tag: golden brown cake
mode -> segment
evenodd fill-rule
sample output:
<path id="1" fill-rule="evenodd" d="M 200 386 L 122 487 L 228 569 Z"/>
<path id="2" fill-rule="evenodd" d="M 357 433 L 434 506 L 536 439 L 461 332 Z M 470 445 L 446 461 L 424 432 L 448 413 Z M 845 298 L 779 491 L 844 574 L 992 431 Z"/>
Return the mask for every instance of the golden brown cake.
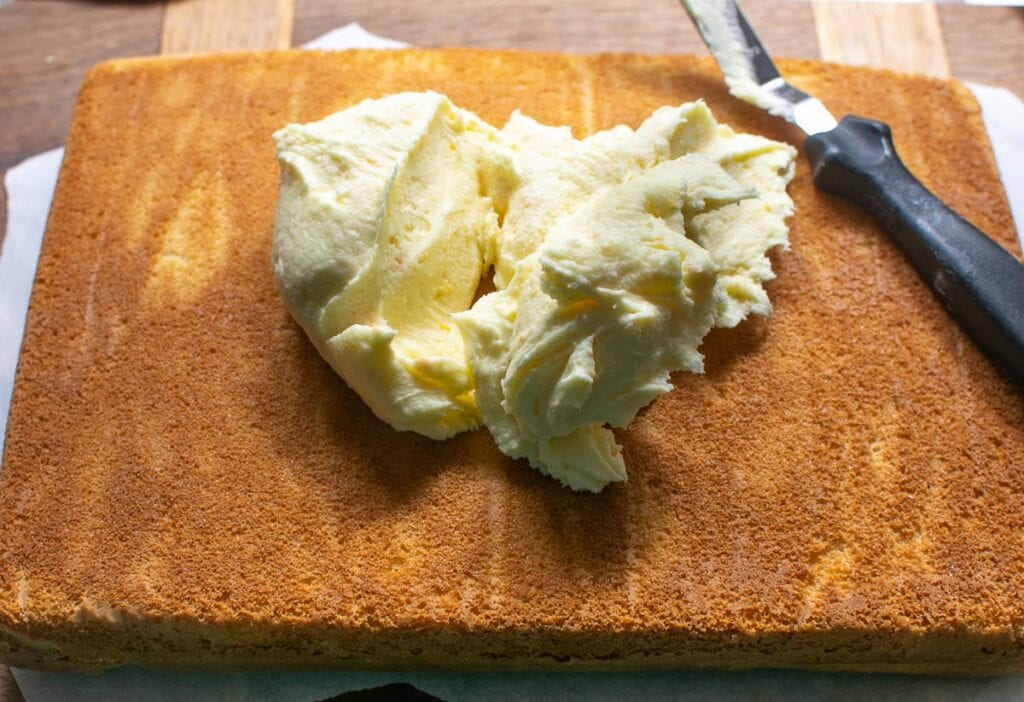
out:
<path id="1" fill-rule="evenodd" d="M 179 668 L 634 668 L 778 666 L 986 674 L 1024 668 L 1024 400 L 963 335 L 865 211 L 814 190 L 802 158 L 790 191 L 797 204 L 789 251 L 774 254 L 773 316 L 712 333 L 704 345 L 707 373 L 675 376 L 676 390 L 657 401 L 620 435 L 630 479 L 597 495 L 576 494 L 501 454 L 484 430 L 441 442 L 393 430 L 376 418 L 319 357 L 278 298 L 268 260 L 278 173 L 270 133 L 287 122 L 316 120 L 369 96 L 433 88 L 497 125 L 516 107 L 545 123 L 572 125 L 578 135 L 620 123 L 636 124 L 658 106 L 704 97 L 721 122 L 799 144 L 794 129 L 729 97 L 711 61 L 684 57 L 586 56 L 466 50 L 250 54 L 114 61 L 92 71 L 79 99 L 35 285 L 0 480 L 0 660 L 21 667 L 99 669 L 126 663 Z M 782 71 L 840 115 L 855 113 L 889 122 L 905 162 L 929 187 L 1005 246 L 1020 251 L 974 98 L 958 83 L 808 62 L 782 62 Z"/>

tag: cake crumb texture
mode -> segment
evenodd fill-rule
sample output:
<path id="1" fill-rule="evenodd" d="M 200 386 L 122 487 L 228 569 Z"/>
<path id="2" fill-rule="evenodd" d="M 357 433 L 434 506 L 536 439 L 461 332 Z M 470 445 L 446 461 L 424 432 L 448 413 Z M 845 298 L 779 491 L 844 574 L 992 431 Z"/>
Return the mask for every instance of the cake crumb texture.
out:
<path id="1" fill-rule="evenodd" d="M 706 373 L 675 375 L 676 390 L 652 403 L 619 438 L 630 466 L 629 481 L 596 495 L 573 493 L 501 454 L 483 430 L 442 442 L 395 431 L 377 419 L 317 355 L 278 297 L 268 260 L 278 176 L 271 133 L 286 123 L 315 121 L 364 99 L 406 90 L 435 90 L 498 125 L 516 108 L 546 124 L 570 124 L 577 136 L 621 123 L 635 126 L 658 106 L 705 98 L 719 122 L 799 145 L 795 129 L 729 96 L 711 60 L 683 57 L 585 56 L 470 50 L 248 54 L 113 61 L 91 71 L 79 99 L 31 302 L 0 481 L 0 660 L 15 666 L 95 670 L 126 663 L 175 668 L 546 668 L 591 669 L 772 666 L 982 674 L 1024 669 L 1024 402 L 947 316 L 908 263 L 862 209 L 814 190 L 803 158 L 789 191 L 796 202 L 788 252 L 773 252 L 772 317 L 713 332 L 705 341 Z M 1019 256 L 1009 212 L 975 101 L 959 83 L 791 60 L 781 70 L 840 116 L 852 113 L 889 122 L 903 160 L 936 194 Z"/>

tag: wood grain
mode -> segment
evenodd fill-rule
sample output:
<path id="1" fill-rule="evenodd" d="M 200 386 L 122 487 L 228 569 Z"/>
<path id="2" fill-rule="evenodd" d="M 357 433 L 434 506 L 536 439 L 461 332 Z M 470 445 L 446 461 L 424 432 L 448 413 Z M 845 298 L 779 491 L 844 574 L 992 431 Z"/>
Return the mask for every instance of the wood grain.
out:
<path id="1" fill-rule="evenodd" d="M 0 169 L 5 169 L 30 155 L 60 145 L 66 135 L 72 106 L 85 73 L 91 66 L 103 60 L 119 56 L 152 54 L 158 51 L 162 10 L 159 4 L 96 4 L 57 0 L 46 2 L 15 2 L 0 8 Z"/>
<path id="2" fill-rule="evenodd" d="M 945 77 L 951 75 L 941 26 L 936 8 L 932 4 L 842 3 L 813 0 L 812 6 L 822 59 L 830 61 Z"/>
<path id="3" fill-rule="evenodd" d="M 189 54 L 222 51 L 280 49 L 291 47 L 295 0 L 175 0 L 166 4 L 160 50 L 162 54 Z"/>
<path id="4" fill-rule="evenodd" d="M 45 2 L 16 2 L 0 7 L 0 180 L 7 169 L 29 156 L 62 144 L 66 135 L 74 102 L 86 71 L 96 63 L 116 56 L 154 54 L 159 48 L 162 7 L 160 3 L 89 4 L 67 0 L 52 0 Z M 0 193 L 0 247 L 6 231 L 6 195 Z"/>
<path id="5" fill-rule="evenodd" d="M 985 7 L 945 4 L 938 7 L 952 73 L 955 77 L 1008 88 L 1024 99 L 1024 7 Z"/>
<path id="6" fill-rule="evenodd" d="M 472 46 L 577 52 L 697 53 L 706 54 L 705 46 L 677 0 L 643 0 L 642 4 L 617 0 L 579 0 L 554 4 L 548 0 L 520 0 L 512 5 L 504 0 L 450 0 L 442 4 L 396 0 L 298 0 L 295 30 L 295 44 L 304 43 L 334 27 L 356 21 L 370 31 L 421 46 Z M 812 13 L 807 2 L 778 2 L 774 0 L 746 0 L 743 4 L 746 15 L 757 28 L 768 49 L 777 56 L 818 58 L 818 49 Z"/>

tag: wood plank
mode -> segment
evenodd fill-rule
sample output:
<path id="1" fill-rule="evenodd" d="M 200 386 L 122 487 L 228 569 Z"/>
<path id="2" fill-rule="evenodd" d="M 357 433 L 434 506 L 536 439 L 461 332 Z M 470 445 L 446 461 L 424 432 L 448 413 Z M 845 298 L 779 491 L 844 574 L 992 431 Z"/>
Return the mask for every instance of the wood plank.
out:
<path id="1" fill-rule="evenodd" d="M 15 2 L 0 8 L 0 158 L 0 169 L 5 169 L 26 157 L 63 143 L 75 99 L 85 73 L 94 64 L 112 57 L 151 54 L 158 51 L 162 10 L 160 4 L 144 3 L 95 4 L 66 0 L 52 0 L 48 2 Z"/>
<path id="2" fill-rule="evenodd" d="M 420 46 L 468 46 L 577 52 L 706 53 L 704 45 L 681 6 L 674 0 L 638 4 L 613 0 L 578 0 L 556 3 L 545 0 L 521 0 L 511 5 L 504 0 L 447 0 L 440 11 L 437 3 L 400 0 L 297 0 L 295 42 L 300 45 L 337 26 L 356 21 L 369 31 Z M 777 2 L 773 0 L 745 0 L 742 6 L 770 51 L 779 56 L 818 58 L 813 16 L 807 2 Z"/>
<path id="3" fill-rule="evenodd" d="M 127 3 L 105 4 L 82 3 L 70 0 L 51 0 L 47 2 L 16 2 L 0 7 L 0 158 L 0 179 L 5 170 L 29 156 L 60 145 L 64 142 L 76 97 L 86 71 L 96 63 L 113 57 L 154 54 L 159 48 L 162 7 L 159 3 Z M 6 232 L 6 197 L 0 194 L 0 247 Z"/>
<path id="4" fill-rule="evenodd" d="M 164 18 L 161 46 L 161 54 L 182 54 L 242 50 L 280 49 L 291 47 L 295 0 L 173 0 L 167 3 Z"/>
<path id="5" fill-rule="evenodd" d="M 906 4 L 834 2 L 827 0 L 813 0 L 812 6 L 822 59 L 830 61 L 945 77 L 951 75 L 941 26 L 935 6 L 931 4 Z"/>
<path id="6" fill-rule="evenodd" d="M 939 13 L 953 75 L 961 79 L 1002 86 L 1014 91 L 1018 97 L 1024 98 L 1024 9 L 1008 7 L 986 7 L 946 4 L 939 6 Z"/>

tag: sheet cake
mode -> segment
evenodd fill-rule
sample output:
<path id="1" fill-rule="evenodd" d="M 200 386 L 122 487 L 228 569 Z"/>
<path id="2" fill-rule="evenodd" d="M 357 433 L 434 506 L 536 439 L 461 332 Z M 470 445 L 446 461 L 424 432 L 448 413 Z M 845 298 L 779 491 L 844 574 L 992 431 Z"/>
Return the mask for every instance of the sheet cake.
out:
<path id="1" fill-rule="evenodd" d="M 316 120 L 359 100 L 405 90 L 434 89 L 498 125 L 517 107 L 544 123 L 570 124 L 578 135 L 621 123 L 635 125 L 656 107 L 704 97 L 721 122 L 799 144 L 798 134 L 775 119 L 730 98 L 709 59 L 627 55 L 576 56 L 472 50 L 248 54 L 113 61 L 91 71 L 79 98 L 35 284 L 0 479 L 0 660 L 16 666 L 96 670 L 127 663 L 176 668 L 632 668 L 785 666 L 925 672 L 991 673 L 1024 670 L 1024 401 L 950 321 L 909 265 L 862 210 L 814 190 L 802 158 L 792 188 L 791 250 L 774 254 L 773 317 L 714 332 L 704 343 L 707 373 L 674 377 L 676 387 L 621 433 L 631 477 L 598 495 L 576 494 L 501 455 L 483 430 L 442 443 L 394 430 L 376 419 L 318 356 L 279 300 L 267 262 L 278 174 L 270 133 L 287 122 Z M 809 62 L 784 61 L 781 70 L 839 114 L 855 113 L 889 122 L 906 164 L 942 198 L 1019 256 L 1011 220 L 975 101 L 958 83 Z"/>

